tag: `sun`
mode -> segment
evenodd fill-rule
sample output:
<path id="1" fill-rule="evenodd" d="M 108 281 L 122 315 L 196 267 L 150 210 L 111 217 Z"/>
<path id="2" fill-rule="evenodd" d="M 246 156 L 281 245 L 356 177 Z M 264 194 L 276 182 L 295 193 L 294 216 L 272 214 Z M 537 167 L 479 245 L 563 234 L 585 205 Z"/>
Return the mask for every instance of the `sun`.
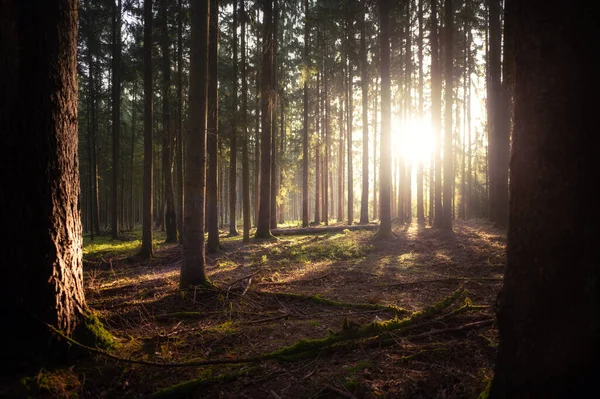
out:
<path id="1" fill-rule="evenodd" d="M 426 164 L 428 163 L 434 146 L 434 142 L 429 119 L 412 119 L 401 124 L 399 120 L 394 119 L 392 125 L 393 143 L 393 150 L 395 154 L 401 154 L 405 160 L 409 161 L 415 164 L 419 162 Z"/>

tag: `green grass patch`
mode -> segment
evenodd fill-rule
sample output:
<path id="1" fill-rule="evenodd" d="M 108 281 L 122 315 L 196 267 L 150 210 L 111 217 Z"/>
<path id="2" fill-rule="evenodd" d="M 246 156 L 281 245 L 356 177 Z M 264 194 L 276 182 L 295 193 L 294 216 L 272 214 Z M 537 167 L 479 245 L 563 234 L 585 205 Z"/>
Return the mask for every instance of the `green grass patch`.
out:
<path id="1" fill-rule="evenodd" d="M 89 235 L 83 235 L 83 255 L 85 260 L 96 260 L 108 257 L 125 257 L 135 255 L 141 248 L 142 233 L 141 229 L 137 229 L 128 233 L 119 239 L 113 239 L 108 235 L 95 236 L 93 241 Z M 155 231 L 153 234 L 153 243 L 155 247 L 159 247 L 164 243 L 165 237 L 165 232 Z"/>

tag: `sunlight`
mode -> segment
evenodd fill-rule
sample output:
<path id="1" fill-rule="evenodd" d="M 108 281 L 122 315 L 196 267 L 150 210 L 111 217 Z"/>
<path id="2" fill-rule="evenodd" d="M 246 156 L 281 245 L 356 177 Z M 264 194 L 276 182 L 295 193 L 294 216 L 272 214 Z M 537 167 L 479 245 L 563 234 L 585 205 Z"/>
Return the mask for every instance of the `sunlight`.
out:
<path id="1" fill-rule="evenodd" d="M 395 153 L 400 152 L 404 158 L 414 163 L 419 162 L 428 163 L 433 148 L 434 142 L 429 118 L 423 119 L 414 119 L 407 122 L 402 122 L 398 119 L 393 119 L 392 125 L 393 133 L 393 149 Z"/>

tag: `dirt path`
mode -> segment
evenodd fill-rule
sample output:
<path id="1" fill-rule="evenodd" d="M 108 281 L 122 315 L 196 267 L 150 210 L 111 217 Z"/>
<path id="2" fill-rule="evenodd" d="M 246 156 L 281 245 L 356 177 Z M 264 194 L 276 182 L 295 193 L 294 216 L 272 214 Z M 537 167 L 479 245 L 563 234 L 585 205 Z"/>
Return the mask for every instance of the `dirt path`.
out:
<path id="1" fill-rule="evenodd" d="M 163 388 L 194 378 L 204 378 L 193 391 L 197 397 L 246 398 L 475 398 L 484 388 L 490 376 L 495 354 L 496 332 L 493 326 L 461 330 L 460 326 L 482 323 L 494 317 L 492 307 L 501 283 L 504 259 L 505 236 L 488 223 L 480 221 L 456 222 L 453 235 L 427 228 L 421 229 L 415 224 L 396 230 L 397 239 L 374 240 L 372 232 L 346 232 L 316 236 L 281 237 L 278 241 L 242 243 L 239 238 L 223 238 L 224 252 L 208 256 L 208 274 L 222 289 L 218 294 L 198 290 L 182 293 L 177 289 L 180 260 L 179 248 L 173 245 L 162 247 L 153 261 L 143 264 L 117 257 L 85 268 L 87 300 L 121 343 L 115 353 L 120 356 L 159 362 L 178 362 L 202 358 L 213 359 L 255 356 L 276 350 L 304 339 L 317 339 L 340 333 L 343 325 L 347 328 L 409 315 L 439 301 L 461 287 L 467 288 L 472 303 L 484 306 L 476 311 L 430 321 L 410 334 L 422 334 L 416 338 L 392 332 L 315 352 L 303 358 L 287 362 L 267 361 L 256 364 L 185 368 L 156 368 L 118 363 L 99 358 L 81 360 L 63 377 L 71 382 L 53 390 L 56 397 L 78 392 L 79 397 L 145 397 Z M 391 305 L 405 310 L 386 309 L 384 305 Z M 215 381 L 214 376 L 222 376 L 223 380 Z"/>

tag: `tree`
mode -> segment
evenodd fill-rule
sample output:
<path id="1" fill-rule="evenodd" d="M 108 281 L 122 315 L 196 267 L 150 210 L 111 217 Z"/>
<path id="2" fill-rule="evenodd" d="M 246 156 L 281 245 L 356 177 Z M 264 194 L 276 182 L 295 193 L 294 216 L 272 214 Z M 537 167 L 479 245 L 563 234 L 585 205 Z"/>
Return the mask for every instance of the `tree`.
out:
<path id="1" fill-rule="evenodd" d="M 233 60 L 232 65 L 233 111 L 231 117 L 230 161 L 230 174 L 229 183 L 230 187 L 229 194 L 229 205 L 230 209 L 229 222 L 230 220 L 229 233 L 230 237 L 239 235 L 237 228 L 236 214 L 237 194 L 237 114 L 238 94 L 237 90 L 238 82 L 237 70 L 238 60 L 238 42 L 237 31 L 238 23 L 237 0 L 233 0 L 233 31 L 236 33 L 232 35 L 232 52 Z"/>
<path id="2" fill-rule="evenodd" d="M 144 46 L 143 50 L 144 56 L 144 165 L 143 188 L 143 215 L 142 238 L 142 246 L 139 254 L 141 257 L 148 258 L 153 256 L 152 236 L 153 194 L 153 104 L 152 63 L 152 18 L 152 0 L 144 0 Z"/>
<path id="3" fill-rule="evenodd" d="M 178 216 L 178 226 L 180 241 L 183 234 L 184 215 L 184 206 L 183 202 L 184 194 L 184 171 L 183 166 L 184 162 L 183 143 L 183 107 L 184 109 L 183 100 L 183 15 L 184 11 L 182 3 L 182 0 L 178 0 L 177 35 L 177 100 L 178 104 L 177 109 L 177 144 L 176 148 L 177 154 L 177 162 L 176 169 L 178 185 L 177 188 Z"/>
<path id="4" fill-rule="evenodd" d="M 206 217 L 207 223 L 208 237 L 207 246 L 209 251 L 215 252 L 219 250 L 218 205 L 218 97 L 218 0 L 211 0 L 210 7 L 209 26 L 209 72 L 208 95 L 207 150 L 208 161 L 207 170 L 207 181 L 206 185 L 207 197 Z"/>
<path id="5" fill-rule="evenodd" d="M 368 132 L 368 67 L 367 55 L 365 9 L 361 13 L 361 28 L 360 49 L 361 71 L 362 110 L 362 126 L 363 134 L 362 139 L 363 143 L 362 166 L 362 189 L 361 204 L 360 223 L 365 224 L 369 222 L 368 211 L 369 183 L 369 150 L 368 141 L 369 137 Z"/>
<path id="6" fill-rule="evenodd" d="M 241 111 L 242 131 L 242 180 L 243 202 L 243 242 L 248 242 L 250 237 L 249 235 L 251 225 L 250 218 L 250 195 L 249 154 L 247 120 L 247 100 L 248 94 L 247 71 L 246 48 L 246 26 L 247 16 L 245 10 L 245 0 L 240 0 L 241 28 L 241 58 L 242 96 L 242 107 Z"/>
<path id="7" fill-rule="evenodd" d="M 352 226 L 353 222 L 354 197 L 353 180 L 353 161 L 352 157 L 353 133 L 353 77 L 352 73 L 353 69 L 352 61 L 350 59 L 350 54 L 352 50 L 354 34 L 352 27 L 353 21 L 351 8 L 352 4 L 347 2 L 346 19 L 346 50 L 345 54 L 346 60 L 345 64 L 346 68 L 346 110 L 347 136 L 346 140 L 347 146 L 347 180 L 348 212 L 348 219 L 347 224 Z"/>
<path id="8" fill-rule="evenodd" d="M 445 124 L 444 129 L 444 168 L 443 193 L 442 228 L 445 230 L 452 230 L 452 209 L 453 197 L 452 192 L 454 181 L 453 149 L 452 116 L 453 92 L 453 41 L 452 37 L 453 23 L 453 7 L 452 0 L 445 0 L 444 15 L 445 26 L 444 27 L 444 33 L 445 45 L 444 50 L 445 72 L 445 111 L 444 120 Z"/>
<path id="9" fill-rule="evenodd" d="M 437 228 L 442 227 L 442 182 L 441 147 L 441 88 L 442 82 L 439 51 L 439 45 L 437 15 L 437 0 L 431 0 L 431 29 L 430 36 L 431 58 L 431 97 L 432 128 L 435 145 L 433 158 L 435 170 L 434 173 L 434 203 L 434 213 L 433 226 Z"/>
<path id="10" fill-rule="evenodd" d="M 418 81 L 419 81 L 418 88 L 419 101 L 418 108 L 418 116 L 419 120 L 422 120 L 424 116 L 424 81 L 423 58 L 423 0 L 418 0 L 418 36 L 417 40 L 418 52 L 419 74 Z M 421 226 L 425 224 L 424 200 L 424 191 L 423 182 L 424 168 L 423 161 L 419 159 L 417 166 L 417 222 Z"/>
<path id="11" fill-rule="evenodd" d="M 205 251 L 204 228 L 205 206 L 206 156 L 207 103 L 208 87 L 208 50 L 209 28 L 209 2 L 202 0 L 191 0 L 191 39 L 190 72 L 189 125 L 187 132 L 185 157 L 186 161 L 185 170 L 184 206 L 185 212 L 183 243 L 183 259 L 180 277 L 180 288 L 187 288 L 191 285 L 206 285 L 210 284 L 205 271 Z"/>
<path id="12" fill-rule="evenodd" d="M 391 100 L 390 77 L 390 48 L 389 31 L 390 27 L 389 18 L 389 5 L 387 0 L 379 0 L 380 34 L 380 58 L 381 80 L 381 122 L 380 145 L 380 227 L 377 234 L 383 237 L 392 236 L 391 219 L 391 168 L 392 164 L 391 153 Z"/>
<path id="13" fill-rule="evenodd" d="M 174 190 L 173 181 L 173 139 L 170 112 L 171 108 L 171 74 L 170 51 L 170 44 L 168 28 L 168 0 L 162 0 L 161 3 L 161 42 L 163 78 L 163 130 L 162 153 L 162 164 L 164 179 L 165 226 L 166 237 L 165 243 L 173 243 L 177 241 L 177 226 L 175 208 Z"/>
<path id="14" fill-rule="evenodd" d="M 309 1 L 305 0 L 304 5 L 305 16 L 304 27 L 304 51 L 303 55 L 304 59 L 304 74 L 303 101 L 303 140 L 302 144 L 303 152 L 302 162 L 303 168 L 303 176 L 302 180 L 303 184 L 302 193 L 302 227 L 308 227 L 309 223 L 309 189 L 308 182 L 309 172 L 308 168 L 309 154 L 308 112 L 309 102 L 308 86 L 310 62 L 309 57 Z"/>
<path id="15" fill-rule="evenodd" d="M 261 162 L 260 199 L 256 233 L 254 238 L 269 238 L 272 236 L 270 230 L 270 200 L 271 192 L 270 187 L 271 181 L 270 177 L 271 155 L 271 127 L 272 105 L 271 99 L 272 95 L 271 79 L 273 55 L 272 16 L 273 11 L 272 6 L 272 0 L 263 0 L 264 23 L 263 26 L 263 45 L 261 99 Z"/>
<path id="16" fill-rule="evenodd" d="M 77 29 L 78 2 L 74 0 L 49 2 L 39 0 L 30 2 L 8 1 L 0 2 L 0 47 L 3 55 L 0 64 L 0 120 L 3 131 L 0 140 L 3 161 L 11 167 L 2 168 L 3 188 L 0 194 L 2 220 L 11 233 L 5 237 L 5 245 L 0 259 L 3 265 L 13 265 L 5 270 L 9 282 L 2 291 L 0 301 L 3 315 L 14 325 L 3 334 L 13 344 L 3 347 L 3 365 L 12 371 L 33 361 L 49 357 L 60 358 L 68 352 L 64 341 L 57 341 L 43 323 L 47 323 L 80 340 L 85 340 L 92 345 L 104 346 L 110 342 L 98 340 L 87 327 L 92 322 L 101 327 L 98 321 L 91 316 L 84 297 L 82 258 L 82 231 L 79 207 L 79 188 L 77 118 Z M 27 345 L 14 345 L 28 336 Z M 19 171 L 19 179 L 12 177 L 15 170 Z"/>
<path id="17" fill-rule="evenodd" d="M 600 280 L 598 234 L 600 215 L 598 207 L 583 207 L 581 199 L 594 197 L 600 169 L 597 151 L 596 84 L 591 84 L 590 79 L 597 71 L 597 62 L 590 62 L 589 49 L 594 43 L 594 21 L 598 7 L 591 2 L 576 7 L 565 1 L 551 3 L 539 0 L 523 2 L 508 0 L 506 4 L 508 21 L 514 21 L 514 61 L 515 78 L 514 128 L 510 176 L 510 193 L 507 258 L 503 288 L 498 299 L 499 350 L 490 398 L 552 398 L 587 397 L 597 386 L 600 324 L 599 294 Z"/>
<path id="18" fill-rule="evenodd" d="M 112 60 L 112 148 L 112 172 L 112 209 L 111 222 L 112 238 L 117 240 L 119 232 L 119 198 L 118 194 L 120 167 L 120 155 L 121 101 L 121 89 L 120 74 L 121 64 L 120 60 L 121 56 L 121 0 L 117 0 L 117 5 L 112 4 L 113 10 L 113 40 L 112 47 L 113 51 Z"/>

